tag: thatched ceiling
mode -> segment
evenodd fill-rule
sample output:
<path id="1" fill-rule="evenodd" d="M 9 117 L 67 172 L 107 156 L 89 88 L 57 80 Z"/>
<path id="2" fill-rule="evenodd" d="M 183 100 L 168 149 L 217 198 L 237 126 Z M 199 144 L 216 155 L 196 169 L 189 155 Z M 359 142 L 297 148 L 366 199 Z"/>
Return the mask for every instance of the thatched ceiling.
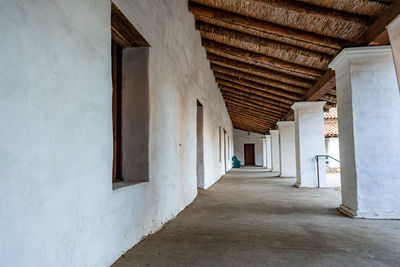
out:
<path id="1" fill-rule="evenodd" d="M 207 52 L 207 56 L 235 128 L 261 133 L 265 133 L 275 126 L 277 121 L 292 119 L 291 105 L 296 101 L 311 100 L 327 100 L 326 109 L 336 106 L 336 96 L 334 72 L 328 70 L 328 65 L 343 48 L 357 45 L 386 44 L 389 38 L 384 34 L 386 25 L 400 13 L 400 5 L 398 0 L 189 0 L 189 9 L 195 16 L 197 30 L 201 32 L 202 43 Z"/>

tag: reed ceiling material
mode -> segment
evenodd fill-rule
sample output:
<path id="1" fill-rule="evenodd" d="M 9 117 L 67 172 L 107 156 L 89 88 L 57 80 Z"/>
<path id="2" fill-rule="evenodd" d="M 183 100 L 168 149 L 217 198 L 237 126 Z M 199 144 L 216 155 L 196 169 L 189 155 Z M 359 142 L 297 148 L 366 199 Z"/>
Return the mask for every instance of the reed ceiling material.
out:
<path id="1" fill-rule="evenodd" d="M 325 109 L 336 106 L 336 93 L 334 73 L 328 69 L 328 65 L 343 48 L 355 45 L 366 38 L 377 37 L 384 31 L 377 22 L 389 23 L 384 17 L 391 7 L 398 5 L 397 1 L 385 0 L 189 0 L 189 8 L 196 20 L 196 29 L 200 32 L 205 50 L 235 128 L 260 133 L 266 133 L 275 126 L 277 121 L 292 118 L 291 106 L 295 101 L 310 100 L 320 100 L 327 101 Z M 396 14 L 390 14 L 391 18 Z"/>

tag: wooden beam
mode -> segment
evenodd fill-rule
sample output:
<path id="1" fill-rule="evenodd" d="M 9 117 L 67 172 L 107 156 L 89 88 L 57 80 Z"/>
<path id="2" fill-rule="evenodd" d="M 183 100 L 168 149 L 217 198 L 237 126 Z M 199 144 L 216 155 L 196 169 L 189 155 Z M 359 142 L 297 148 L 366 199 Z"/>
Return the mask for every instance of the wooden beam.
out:
<path id="1" fill-rule="evenodd" d="M 243 128 L 239 126 L 236 127 L 235 124 L 233 128 L 236 129 L 248 132 L 256 133 L 261 134 L 265 134 L 265 132 L 263 131 L 250 131 L 247 129 Z"/>
<path id="2" fill-rule="evenodd" d="M 258 126 L 267 127 L 273 124 L 264 120 L 256 118 L 257 117 L 247 116 L 246 114 L 242 114 L 231 110 L 232 111 L 229 111 L 230 114 L 232 119 L 236 122 L 246 123 L 249 124 L 253 124 Z"/>
<path id="3" fill-rule="evenodd" d="M 272 88 L 276 88 L 278 90 L 274 90 L 277 91 L 280 89 L 284 90 L 288 92 L 297 94 L 302 95 L 306 93 L 306 89 L 277 81 L 248 73 L 231 68 L 222 66 L 215 64 L 211 63 L 211 69 L 215 72 L 226 74 L 237 77 L 242 80 L 243 79 L 255 82 L 262 84 L 264 84 Z"/>
<path id="4" fill-rule="evenodd" d="M 236 102 L 235 100 L 231 100 L 227 97 L 224 99 L 226 100 L 225 103 L 227 105 L 232 105 L 237 107 L 243 110 L 248 110 L 259 114 L 263 114 L 275 120 L 277 120 L 281 118 L 282 117 L 274 113 L 272 113 L 267 109 L 264 108 L 264 109 L 255 105 L 250 105 L 247 103 L 242 103 L 236 99 Z"/>
<path id="5" fill-rule="evenodd" d="M 130 22 L 121 11 L 114 3 L 111 3 L 111 33 L 113 40 L 123 47 L 148 47 L 150 46 L 146 40 L 143 37 Z"/>
<path id="6" fill-rule="evenodd" d="M 375 40 L 370 43 L 371 46 L 381 46 L 390 44 L 390 40 L 389 35 L 387 30 L 386 30 L 378 36 Z"/>
<path id="7" fill-rule="evenodd" d="M 275 121 L 280 119 L 280 117 L 273 114 L 272 115 L 264 110 L 261 110 L 252 106 L 249 106 L 245 104 L 235 103 L 227 101 L 226 104 L 228 106 L 233 106 L 241 110 L 245 110 L 252 113 L 261 115 L 266 116 L 271 119 Z"/>
<path id="8" fill-rule="evenodd" d="M 310 79 L 315 79 L 323 75 L 323 71 L 314 68 L 308 67 L 278 59 L 267 56 L 257 53 L 234 47 L 203 38 L 202 43 L 206 50 L 208 52 L 240 61 L 261 66 L 267 68 L 275 70 L 280 69 L 293 75 L 302 77 Z"/>
<path id="9" fill-rule="evenodd" d="M 320 18 L 326 18 L 337 21 L 350 22 L 366 26 L 370 24 L 371 18 L 367 16 L 331 9 L 320 6 L 315 5 L 300 1 L 290 0 L 251 0 L 252 4 L 260 7 L 272 7 L 278 9 L 283 9 L 284 12 L 294 12 L 300 14 L 306 14 L 309 16 L 311 15 Z"/>
<path id="10" fill-rule="evenodd" d="M 336 96 L 332 96 L 327 94 L 323 96 L 320 99 L 328 102 L 328 104 L 332 104 L 336 105 L 337 101 L 337 100 Z"/>
<path id="11" fill-rule="evenodd" d="M 245 114 L 251 116 L 258 117 L 256 118 L 261 118 L 269 122 L 270 123 L 275 123 L 276 121 L 276 119 L 270 117 L 264 113 L 260 113 L 245 109 L 243 109 L 234 105 L 230 104 L 227 104 L 228 111 L 229 110 L 238 112 L 241 114 Z"/>
<path id="12" fill-rule="evenodd" d="M 267 22 L 263 20 L 260 20 L 221 10 L 189 2 L 189 10 L 195 15 L 198 20 L 202 20 L 202 18 L 209 18 L 205 22 L 212 20 L 216 24 L 226 27 L 233 25 L 238 26 L 232 29 L 236 30 L 241 29 L 247 31 L 252 30 L 253 34 L 260 33 L 256 36 L 265 37 L 271 34 L 277 36 L 303 42 L 307 44 L 312 44 L 318 46 L 337 49 L 340 49 L 346 46 L 347 42 L 345 41 L 300 30 Z"/>
<path id="13" fill-rule="evenodd" d="M 305 66 L 323 69 L 327 67 L 333 56 L 311 50 L 290 45 L 271 40 L 253 36 L 249 34 L 241 33 L 227 29 L 199 22 L 196 22 L 196 27 L 200 32 L 202 37 L 207 39 L 225 43 L 231 46 L 266 55 L 290 62 Z"/>
<path id="14" fill-rule="evenodd" d="M 250 115 L 236 111 L 235 111 L 231 109 L 231 110 L 228 111 L 232 119 L 233 119 L 236 121 L 249 122 L 258 123 L 258 124 L 267 126 L 271 125 L 275 123 L 275 121 L 273 122 L 266 120 L 263 119 L 253 115 Z"/>
<path id="15" fill-rule="evenodd" d="M 245 114 L 255 116 L 260 116 L 268 121 L 273 124 L 277 121 L 281 119 L 281 117 L 279 118 L 275 117 L 277 116 L 272 116 L 266 113 L 262 113 L 258 111 L 258 112 L 248 108 L 242 106 L 244 105 L 238 105 L 232 101 L 228 101 L 226 106 L 230 108 L 232 109 L 230 110 L 235 110 L 239 112 L 242 112 L 245 116 Z M 229 97 L 228 100 L 230 100 Z"/>
<path id="16" fill-rule="evenodd" d="M 316 82 L 313 86 L 306 94 L 303 99 L 309 101 L 316 101 L 318 100 L 329 91 L 334 88 L 336 87 L 335 71 L 331 70 L 328 70 L 321 78 L 321 79 Z"/>
<path id="17" fill-rule="evenodd" d="M 274 117 L 275 118 L 281 118 L 283 114 L 287 111 L 281 111 L 273 109 L 269 107 L 266 107 L 263 102 L 255 99 L 250 99 L 242 96 L 230 91 L 225 90 L 221 90 L 221 92 L 224 98 L 224 100 L 228 100 L 232 103 L 236 103 L 241 104 L 242 108 L 246 109 L 246 105 L 249 105 L 257 108 L 264 107 L 264 113 Z"/>
<path id="18" fill-rule="evenodd" d="M 282 117 L 282 112 L 278 112 L 274 110 L 269 109 L 257 102 L 255 102 L 251 100 L 245 99 L 241 99 L 235 95 L 231 93 L 227 92 L 222 92 L 225 102 L 229 102 L 238 106 L 240 106 L 245 109 L 248 107 L 251 108 L 255 108 L 264 110 L 266 114 L 270 116 L 278 119 Z"/>
<path id="19" fill-rule="evenodd" d="M 231 87 L 241 91 L 255 95 L 257 95 L 265 98 L 266 103 L 269 103 L 277 106 L 288 107 L 294 103 L 294 101 L 293 100 L 281 97 L 256 89 L 254 89 L 250 87 L 242 85 L 229 81 L 218 78 L 216 78 L 216 82 L 219 84 Z"/>
<path id="20" fill-rule="evenodd" d="M 214 76 L 217 78 L 232 82 L 249 87 L 256 89 L 273 94 L 279 96 L 296 101 L 301 99 L 301 97 L 297 94 L 287 92 L 278 88 L 271 87 L 265 84 L 263 84 L 256 82 L 251 81 L 234 76 L 214 71 Z"/>
<path id="21" fill-rule="evenodd" d="M 383 33 L 386 29 L 386 26 L 394 19 L 400 14 L 400 1 L 397 1 L 386 7 L 382 15 L 377 19 L 375 21 L 360 38 L 356 38 L 358 39 L 352 44 L 355 46 L 369 45 L 375 41 L 377 37 Z M 304 97 L 304 99 L 309 101 L 316 100 L 320 99 L 323 95 L 335 88 L 336 84 L 335 72 L 331 70 L 328 70 L 321 79 L 314 84 L 312 88 L 308 91 Z M 294 119 L 294 114 L 291 109 L 284 117 L 283 119 L 288 120 Z"/>
<path id="22" fill-rule="evenodd" d="M 293 121 L 295 119 L 294 116 L 294 111 L 292 110 L 290 110 L 285 116 L 283 119 L 285 121 Z"/>
<path id="23" fill-rule="evenodd" d="M 248 132 L 263 134 L 265 134 L 266 129 L 262 129 L 247 127 L 246 125 L 242 125 L 234 124 L 233 123 L 234 129 L 236 129 Z"/>
<path id="24" fill-rule="evenodd" d="M 396 18 L 400 13 L 400 1 L 396 0 L 390 5 L 385 8 L 385 10 L 381 16 L 377 19 L 375 21 L 368 29 L 363 35 L 354 42 L 353 46 L 360 46 L 371 45 L 380 35 L 386 31 L 386 26 Z"/>
<path id="25" fill-rule="evenodd" d="M 269 102 L 267 102 L 265 98 L 245 92 L 242 91 L 230 86 L 222 85 L 224 84 L 219 84 L 219 88 L 224 92 L 228 92 L 236 95 L 242 99 L 245 100 L 257 101 L 260 105 L 264 105 L 266 107 L 274 110 L 280 112 L 286 112 L 289 107 L 289 105 L 284 105 L 284 106 L 272 104 Z"/>
<path id="26" fill-rule="evenodd" d="M 238 125 L 238 124 L 244 126 L 250 127 L 254 129 L 265 130 L 265 129 L 269 129 L 271 126 L 271 124 L 257 123 L 259 122 L 246 121 L 238 120 L 234 117 L 232 117 L 232 123 Z"/>
<path id="27" fill-rule="evenodd" d="M 254 121 L 248 120 L 247 121 L 239 120 L 234 117 L 232 117 L 233 119 L 233 123 L 235 124 L 239 124 L 251 126 L 255 128 L 264 129 L 268 129 L 271 125 L 271 124 L 258 121 Z"/>
<path id="28" fill-rule="evenodd" d="M 255 75 L 261 76 L 270 79 L 282 82 L 287 84 L 305 88 L 311 88 L 312 84 L 312 81 L 290 75 L 281 73 L 260 67 L 234 60 L 225 58 L 215 55 L 208 53 L 207 58 L 213 63 L 222 66 L 231 68 L 249 73 Z"/>

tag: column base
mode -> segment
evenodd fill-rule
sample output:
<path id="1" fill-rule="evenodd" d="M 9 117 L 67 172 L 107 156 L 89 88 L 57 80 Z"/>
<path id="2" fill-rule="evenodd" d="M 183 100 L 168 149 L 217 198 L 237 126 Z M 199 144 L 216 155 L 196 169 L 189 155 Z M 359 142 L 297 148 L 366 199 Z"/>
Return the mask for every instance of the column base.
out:
<path id="1" fill-rule="evenodd" d="M 293 186 L 293 187 L 300 188 L 301 187 L 301 183 L 300 182 L 296 182 Z"/>
<path id="2" fill-rule="evenodd" d="M 293 186 L 293 187 L 300 188 L 313 188 L 318 189 L 318 186 L 306 186 L 301 184 L 303 183 L 299 182 L 296 182 Z"/>
<path id="3" fill-rule="evenodd" d="M 374 210 L 368 211 L 354 210 L 342 204 L 341 205 L 338 209 L 339 211 L 349 217 L 356 219 L 376 219 L 395 220 L 400 220 L 400 211 L 372 211 Z"/>

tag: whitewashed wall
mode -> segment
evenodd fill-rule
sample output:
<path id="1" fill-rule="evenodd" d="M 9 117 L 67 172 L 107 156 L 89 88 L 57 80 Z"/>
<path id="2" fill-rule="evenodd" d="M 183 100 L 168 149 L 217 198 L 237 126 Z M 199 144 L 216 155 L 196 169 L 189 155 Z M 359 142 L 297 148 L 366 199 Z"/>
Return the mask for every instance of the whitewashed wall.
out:
<path id="1" fill-rule="evenodd" d="M 332 137 L 328 138 L 325 138 L 325 140 L 326 154 L 331 156 L 340 161 L 339 141 L 339 137 Z M 330 159 L 329 160 L 329 167 L 333 168 L 337 168 L 340 167 L 340 163 L 334 160 Z"/>
<path id="2" fill-rule="evenodd" d="M 1 240 L 0 261 L 2 266 L 108 266 L 144 236 L 157 230 L 193 200 L 197 193 L 196 170 L 196 97 L 204 106 L 205 185 L 209 186 L 224 174 L 224 165 L 218 161 L 218 126 L 225 128 L 232 137 L 232 125 L 201 45 L 200 36 L 195 29 L 193 16 L 188 12 L 186 0 L 160 0 L 156 1 L 120 0 L 114 1 L 151 45 L 149 54 L 150 110 L 150 139 L 149 143 L 150 181 L 113 190 L 111 181 L 112 161 L 112 101 L 110 39 L 110 0 L 40 0 L 2 0 L 0 12 L 0 25 L 2 30 L 0 60 L 0 126 L 0 168 L 2 184 L 0 188 L 0 232 Z"/>
<path id="3" fill-rule="evenodd" d="M 237 130 L 239 129 L 234 129 L 234 148 L 235 154 L 237 157 L 240 162 L 241 160 L 241 165 L 245 165 L 244 156 L 244 144 L 254 144 L 255 159 L 255 163 L 258 167 L 263 165 L 263 144 L 262 139 L 263 135 L 255 133 L 250 132 L 250 136 L 247 131 Z"/>
<path id="4" fill-rule="evenodd" d="M 280 155 L 280 159 L 281 177 L 296 177 L 296 157 L 295 134 L 295 121 L 280 121 L 277 123 L 279 130 L 279 139 Z"/>

